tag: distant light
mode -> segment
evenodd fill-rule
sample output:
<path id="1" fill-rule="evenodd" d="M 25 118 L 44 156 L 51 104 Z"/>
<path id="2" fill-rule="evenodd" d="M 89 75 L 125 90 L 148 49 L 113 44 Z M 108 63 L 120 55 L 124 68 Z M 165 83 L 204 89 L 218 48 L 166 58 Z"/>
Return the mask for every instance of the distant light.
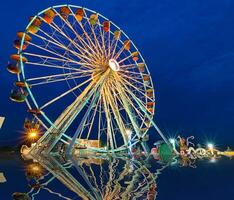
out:
<path id="1" fill-rule="evenodd" d="M 35 139 L 38 135 L 38 132 L 36 131 L 31 131 L 28 133 L 28 137 L 31 139 Z"/>
<path id="2" fill-rule="evenodd" d="M 176 142 L 177 141 L 173 138 L 170 138 L 169 141 L 171 144 L 175 144 Z"/>
<path id="3" fill-rule="evenodd" d="M 132 133 L 132 130 L 130 129 L 126 129 L 126 135 L 127 133 L 128 137 L 131 137 Z"/>
<path id="4" fill-rule="evenodd" d="M 120 67 L 118 62 L 114 59 L 110 59 L 109 62 L 109 67 L 114 71 L 119 71 Z"/>
<path id="5" fill-rule="evenodd" d="M 214 145 L 212 143 L 208 143 L 207 145 L 208 149 L 213 150 L 214 149 Z"/>
<path id="6" fill-rule="evenodd" d="M 34 174 L 41 174 L 43 172 L 43 168 L 38 164 L 37 163 L 33 163 L 29 165 L 28 165 L 26 169 L 28 171 Z"/>

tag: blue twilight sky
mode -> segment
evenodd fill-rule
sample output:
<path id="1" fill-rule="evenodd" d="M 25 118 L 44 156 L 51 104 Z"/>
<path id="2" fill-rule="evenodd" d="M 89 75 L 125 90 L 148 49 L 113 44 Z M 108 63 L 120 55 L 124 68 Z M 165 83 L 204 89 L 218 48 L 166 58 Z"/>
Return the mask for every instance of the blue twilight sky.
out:
<path id="1" fill-rule="evenodd" d="M 15 52 L 12 43 L 16 36 L 16 32 L 25 28 L 29 17 L 46 8 L 53 5 L 66 3 L 80 5 L 95 10 L 110 19 L 122 28 L 137 45 L 147 63 L 154 82 L 157 97 L 156 118 L 158 124 L 167 134 L 172 135 L 178 132 L 188 135 L 194 134 L 203 142 L 210 140 L 216 140 L 218 144 L 222 145 L 226 143 L 230 145 L 234 144 L 234 28 L 234 0 L 198 0 L 194 1 L 180 0 L 83 0 L 72 0 L 68 1 L 56 0 L 45 1 L 37 0 L 8 0 L 2 2 L 0 16 L 1 20 L 0 41 L 1 46 L 0 51 L 1 58 L 0 63 L 0 96 L 0 115 L 6 116 L 6 122 L 0 132 L 0 145 L 13 142 L 19 138 L 26 111 L 26 106 L 10 102 L 8 97 L 15 77 L 7 72 L 5 67 L 9 59 L 9 55 Z"/>

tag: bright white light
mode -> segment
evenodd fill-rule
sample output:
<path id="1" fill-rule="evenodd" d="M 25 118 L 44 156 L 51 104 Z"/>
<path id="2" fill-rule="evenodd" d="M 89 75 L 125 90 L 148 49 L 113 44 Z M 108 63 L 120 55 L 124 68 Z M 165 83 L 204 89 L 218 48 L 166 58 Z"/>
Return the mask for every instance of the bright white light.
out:
<path id="1" fill-rule="evenodd" d="M 176 141 L 174 140 L 176 139 L 170 138 L 169 141 L 171 144 L 175 144 Z"/>
<path id="2" fill-rule="evenodd" d="M 115 71 L 119 71 L 120 67 L 118 62 L 114 59 L 110 59 L 109 61 L 109 65 L 112 70 Z"/>
<path id="3" fill-rule="evenodd" d="M 212 149 L 210 150 L 214 149 L 214 145 L 212 143 L 208 143 L 207 145 L 208 149 Z"/>
<path id="4" fill-rule="evenodd" d="M 132 133 L 132 130 L 130 129 L 126 129 L 126 134 L 130 137 Z"/>

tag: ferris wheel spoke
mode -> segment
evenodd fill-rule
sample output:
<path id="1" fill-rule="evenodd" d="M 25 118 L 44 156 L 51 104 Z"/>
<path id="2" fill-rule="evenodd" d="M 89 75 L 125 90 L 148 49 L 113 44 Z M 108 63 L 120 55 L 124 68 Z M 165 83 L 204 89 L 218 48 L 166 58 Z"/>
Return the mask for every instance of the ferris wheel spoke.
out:
<path id="1" fill-rule="evenodd" d="M 145 88 L 140 85 L 135 85 L 126 80 L 123 80 L 124 83 L 126 83 L 124 84 L 128 86 L 128 89 L 131 89 L 135 92 L 139 93 L 139 94 L 144 96 L 142 97 L 146 97 L 147 99 L 147 95 L 145 93 Z"/>
<path id="2" fill-rule="evenodd" d="M 23 52 L 24 55 L 26 55 L 39 58 L 41 59 L 45 58 L 47 60 L 57 61 L 64 62 L 73 63 L 84 66 L 88 66 L 93 68 L 94 66 L 92 64 L 84 63 L 68 59 L 57 58 L 43 55 L 30 53 L 26 52 Z"/>
<path id="3" fill-rule="evenodd" d="M 98 48 L 101 53 L 102 51 L 102 55 L 105 55 L 104 49 L 102 48 L 100 43 L 96 35 L 95 30 L 94 28 L 91 28 L 93 36 L 94 36 L 94 40 L 96 45 Z M 96 27 L 98 26 L 93 26 Z"/>
<path id="4" fill-rule="evenodd" d="M 101 119 L 102 115 L 102 102 L 100 98 L 99 108 L 97 109 L 99 109 L 98 114 L 99 115 L 98 118 L 98 139 L 100 142 L 101 134 L 102 122 L 105 120 L 101 120 L 102 118 Z"/>
<path id="5" fill-rule="evenodd" d="M 140 108 L 146 115 L 148 119 L 150 119 L 151 122 L 154 127 L 157 131 L 158 133 L 168 146 L 171 148 L 170 144 L 168 140 L 164 135 L 156 124 L 152 119 L 153 119 L 148 112 L 144 106 L 143 106 L 141 101 L 139 101 L 137 97 L 130 91 L 129 92 L 134 99 L 135 99 L 137 103 L 140 107 Z"/>
<path id="6" fill-rule="evenodd" d="M 126 77 L 128 79 L 130 79 L 136 83 L 137 83 L 143 86 L 146 86 L 142 79 L 142 74 L 137 73 L 129 71 L 124 71 L 120 72 L 120 75 Z"/>
<path id="7" fill-rule="evenodd" d="M 126 133 L 126 128 L 122 120 L 122 118 L 119 112 L 118 104 L 117 103 L 115 95 L 113 99 L 113 94 L 115 94 L 115 92 L 112 88 L 112 94 L 109 89 L 108 93 L 110 93 L 107 96 L 110 105 L 114 115 L 114 118 L 116 121 L 121 133 L 124 140 L 125 145 L 127 145 L 128 141 Z M 108 87 L 111 88 L 113 87 Z"/>
<path id="8" fill-rule="evenodd" d="M 138 71 L 138 68 L 136 64 L 129 64 L 127 65 L 123 65 L 119 66 L 122 67 L 119 69 L 126 70 L 133 70 L 137 69 Z"/>
<path id="9" fill-rule="evenodd" d="M 108 50 L 107 54 L 107 58 L 111 59 L 110 58 L 111 50 L 111 43 L 110 39 L 111 41 L 110 33 L 110 29 L 107 34 L 106 32 L 107 35 L 108 33 L 107 43 L 109 43 L 105 46 L 107 46 L 107 52 Z"/>
<path id="10" fill-rule="evenodd" d="M 106 97 L 106 93 L 104 89 L 102 95 L 103 100 L 105 115 L 106 113 L 107 127 L 107 140 L 110 144 L 111 149 L 114 149 L 114 143 L 112 134 L 111 123 L 111 118 L 107 102 Z"/>
<path id="11" fill-rule="evenodd" d="M 55 98 L 53 99 L 41 106 L 41 110 L 53 103 L 57 101 L 70 93 L 76 90 L 82 86 L 86 84 L 87 84 L 87 83 L 92 81 L 92 78 L 90 78 L 80 84 L 69 90 L 61 94 Z"/>
<path id="12" fill-rule="evenodd" d="M 30 84 L 31 87 L 42 85 L 44 85 L 54 83 L 66 81 L 71 80 L 73 80 L 85 77 L 90 77 L 90 75 L 85 75 L 81 76 L 73 76 L 64 78 L 56 79 L 53 80 L 49 79 L 39 82 Z"/>
<path id="13" fill-rule="evenodd" d="M 78 53 L 65 46 L 65 45 L 61 43 L 56 40 L 57 42 L 52 41 L 47 39 L 43 37 L 38 35 L 38 37 L 40 37 L 44 42 L 44 40 L 46 41 L 45 44 L 47 42 L 46 46 L 48 46 L 49 43 L 53 44 L 57 47 L 59 47 L 59 48 L 64 50 L 66 54 L 68 52 L 70 53 L 81 60 L 86 63 L 87 62 L 91 59 L 89 58 L 88 57 Z M 29 44 L 37 48 L 53 54 L 61 57 L 59 53 L 54 51 L 49 50 L 44 47 L 41 46 L 33 43 L 31 42 L 29 42 Z M 64 57 L 63 55 L 62 57 Z"/>
<path id="14" fill-rule="evenodd" d="M 76 20 L 79 25 L 81 28 L 87 39 L 88 39 L 89 45 L 93 44 L 93 45 L 97 51 L 97 54 L 100 50 L 101 52 L 103 51 L 96 37 L 96 35 L 93 28 L 88 20 L 88 17 L 85 10 L 84 9 L 84 13 L 89 25 L 92 32 L 94 36 L 95 45 L 92 41 L 90 37 L 85 30 L 81 22 L 79 22 Z M 74 14 L 73 10 L 69 7 L 74 18 L 76 19 Z M 101 58 L 101 55 L 99 55 L 99 58 Z M 85 42 L 84 39 L 83 42 Z M 86 44 L 87 46 L 87 43 Z"/>
<path id="15" fill-rule="evenodd" d="M 71 59 L 67 57 L 65 57 L 65 56 L 60 54 L 57 52 L 55 52 L 40 46 L 33 43 L 28 43 L 31 45 L 37 48 L 49 53 L 61 58 L 68 60 L 66 61 L 71 61 Z"/>
<path id="16" fill-rule="evenodd" d="M 120 64 L 129 59 L 132 58 L 132 54 L 130 54 L 130 55 L 126 57 L 119 61 L 117 62 Z"/>
<path id="17" fill-rule="evenodd" d="M 112 40 L 109 48 L 110 49 L 110 53 L 109 58 L 113 58 L 114 55 L 119 41 L 119 39 L 114 37 L 115 36 L 112 36 Z"/>
<path id="18" fill-rule="evenodd" d="M 120 75 L 126 78 L 124 81 L 128 83 L 130 83 L 129 81 L 133 82 L 131 84 L 131 86 L 135 86 L 134 90 L 135 89 L 138 88 L 137 92 L 138 91 L 144 93 L 145 91 L 146 86 L 148 88 L 152 88 L 149 86 L 145 85 L 145 83 L 138 80 L 142 80 L 142 79 L 137 77 L 133 77 L 129 75 L 122 74 Z"/>
<path id="19" fill-rule="evenodd" d="M 84 48 L 80 46 L 80 45 L 75 42 L 64 33 L 64 31 L 53 22 L 52 23 L 48 25 L 59 34 L 71 43 L 72 43 L 75 48 L 82 54 L 83 54 L 84 57 L 86 55 L 82 52 L 84 52 L 88 54 L 90 55 L 88 56 L 92 56 L 92 55 L 86 48 L 88 47 L 89 49 L 89 46 L 87 46 Z M 41 29 L 38 30 L 42 32 L 42 33 L 56 42 L 61 44 L 61 42 L 59 42 L 56 40 L 51 36 Z M 40 19 L 44 21 L 44 19 L 40 17 Z M 80 36 L 77 38 L 80 39 Z M 64 44 L 63 46 L 65 46 Z M 75 50 L 74 52 L 76 52 Z"/>
<path id="20" fill-rule="evenodd" d="M 101 47 L 99 42 L 97 38 L 96 39 L 96 34 L 94 32 L 94 27 L 97 25 L 91 25 L 89 20 L 87 19 L 89 19 L 85 10 L 84 9 L 84 13 L 87 20 L 87 22 L 94 36 L 95 42 L 99 44 L 97 45 L 104 56 L 105 54 L 105 48 L 104 47 L 106 46 L 103 46 Z M 98 25 L 99 30 L 101 25 L 99 20 L 100 19 L 98 19 L 97 23 Z M 101 32 L 100 33 L 101 39 L 103 39 Z M 91 38 L 89 37 L 88 35 L 88 38 Z M 90 39 L 91 41 L 92 43 L 92 40 Z"/>
<path id="21" fill-rule="evenodd" d="M 38 34 L 34 33 L 33 35 L 45 42 L 46 45 L 51 44 L 55 45 L 55 46 L 60 48 L 66 51 L 67 52 L 71 53 L 75 56 L 79 55 L 78 53 L 68 48 L 63 44 L 56 40 L 52 37 L 40 29 L 41 31 L 42 32 L 48 37 L 51 39 L 48 39 Z"/>
<path id="22" fill-rule="evenodd" d="M 141 99 L 140 99 L 130 91 L 129 90 L 125 85 L 123 85 L 126 96 L 130 102 L 132 102 L 132 104 L 131 104 L 138 114 L 139 114 L 139 109 L 145 114 L 147 111 L 147 115 L 150 116 L 151 116 L 151 112 L 149 115 L 149 112 L 146 107 L 146 106 L 142 101 Z M 135 107 L 134 104 L 134 102 L 136 103 L 138 104 L 139 101 L 141 105 L 141 107 Z M 145 115 L 141 114 L 142 117 L 146 117 Z M 142 107 L 144 107 L 144 110 L 142 110 Z M 131 98 L 129 97 L 130 94 Z M 135 102 L 131 101 L 134 100 L 134 101 Z M 127 95 L 128 93 L 129 95 Z"/>
<path id="23" fill-rule="evenodd" d="M 137 114 L 139 114 L 140 119 L 143 121 L 144 121 L 144 115 L 138 110 L 140 109 L 136 107 L 134 103 L 128 95 L 127 96 L 126 90 L 124 87 L 125 93 L 125 95 L 127 99 L 130 103 L 130 104 L 134 109 Z M 112 87 L 111 87 L 113 91 L 113 93 L 120 92 L 120 90 L 119 92 L 117 86 L 114 86 L 114 84 L 112 84 Z M 123 106 L 124 106 L 123 102 L 120 100 L 119 100 Z"/>
<path id="24" fill-rule="evenodd" d="M 123 46 L 122 48 L 120 48 L 118 52 L 115 54 L 114 59 L 117 60 L 125 49 Z"/>
<path id="25" fill-rule="evenodd" d="M 133 79 L 142 80 L 142 76 L 146 74 L 139 73 L 134 71 L 124 70 L 119 70 L 120 74 L 122 75 L 122 74 L 126 76 L 129 75 L 131 79 Z M 142 83 L 141 80 L 140 83 Z"/>
<path id="26" fill-rule="evenodd" d="M 119 95 L 120 93 L 121 100 L 125 109 L 126 112 L 132 124 L 136 134 L 137 134 L 138 138 L 140 138 L 141 137 L 139 131 L 139 127 L 138 123 L 133 114 L 131 110 L 130 103 L 126 97 L 125 93 L 122 86 L 118 80 L 116 82 L 116 87 L 118 91 Z M 119 77 L 117 76 L 116 76 L 117 78 Z"/>
<path id="27" fill-rule="evenodd" d="M 137 106 L 136 108 L 132 98 L 129 96 L 129 89 L 130 88 L 126 87 L 126 85 L 120 82 L 120 83 L 122 86 L 123 89 L 124 87 L 124 92 L 126 97 L 129 101 L 130 103 L 131 101 L 131 104 L 135 110 L 137 112 L 138 112 L 139 115 L 139 109 Z M 145 103 L 143 103 L 141 99 L 138 98 L 138 99 L 142 104 L 145 108 L 146 107 Z M 140 115 L 143 117 L 144 117 L 142 114 Z"/>
<path id="28" fill-rule="evenodd" d="M 45 76 L 30 78 L 26 79 L 27 82 L 44 79 L 52 80 L 56 80 L 54 79 L 62 77 L 66 78 L 76 75 L 80 74 L 82 78 L 82 75 L 84 75 L 83 72 L 70 72 L 68 73 L 56 74 Z M 90 75 L 91 74 L 87 75 L 90 76 Z"/>
<path id="29" fill-rule="evenodd" d="M 100 25 L 98 26 L 101 39 L 101 41 L 100 41 L 102 46 L 103 52 L 103 57 L 104 55 L 106 59 L 107 57 L 107 55 L 105 42 L 104 31 L 101 27 L 101 24 L 99 18 L 97 23 Z"/>
<path id="30" fill-rule="evenodd" d="M 117 145 L 115 135 L 116 137 L 115 133 L 116 134 L 114 126 L 114 120 L 111 120 L 112 119 L 113 119 L 110 106 L 110 102 L 108 100 L 107 98 L 107 104 L 110 118 L 110 130 L 113 146 L 112 150 L 114 148 L 115 149 L 119 146 Z"/>
<path id="31" fill-rule="evenodd" d="M 59 17 L 70 29 L 70 30 L 74 31 L 73 32 L 76 36 L 78 39 L 80 37 L 77 33 L 73 28 L 69 22 L 69 21 L 64 19 L 60 14 L 60 13 L 55 10 L 55 11 Z M 91 48 L 87 45 L 86 47 L 87 47 L 94 53 L 98 53 L 96 52 Z M 93 46 L 93 43 L 91 43 L 94 48 L 96 46 Z M 79 45 L 75 44 L 73 45 L 77 46 Z M 64 35 L 66 35 L 65 32 Z M 57 28 L 59 28 L 58 26 Z"/>
<path id="32" fill-rule="evenodd" d="M 135 89 L 135 91 L 138 91 L 140 93 L 146 98 L 151 101 L 153 101 L 153 99 L 149 97 L 143 92 L 140 90 L 138 89 L 140 88 L 138 88 L 125 79 L 121 79 L 122 81 L 126 83 L 126 84 L 122 84 L 125 85 L 126 88 L 126 85 L 128 85 Z M 130 89 L 129 87 L 128 89 Z"/>
<path id="33" fill-rule="evenodd" d="M 145 117 L 144 113 L 141 113 L 138 106 L 137 108 L 134 103 L 130 97 L 125 93 L 126 95 L 126 97 L 129 101 L 130 103 L 131 101 L 131 105 L 137 115 L 139 116 L 140 120 L 142 120 L 142 121 L 146 126 L 147 124 L 145 122 L 146 115 Z"/>
<path id="34" fill-rule="evenodd" d="M 95 109 L 93 113 L 93 115 L 91 119 L 90 126 L 89 124 L 89 129 L 87 135 L 87 139 L 91 138 L 90 137 L 91 131 L 93 127 L 95 117 L 96 117 L 97 112 L 98 108 L 98 104 L 99 104 L 101 99 L 99 95 L 99 97 L 98 101 L 95 107 Z"/>
<path id="35" fill-rule="evenodd" d="M 67 70 L 74 71 L 78 71 L 82 73 L 84 73 L 88 71 L 88 72 L 91 71 L 93 70 L 91 70 L 78 68 L 63 66 L 49 64 L 41 63 L 36 63 L 27 61 L 26 64 L 34 66 L 38 66 L 52 68 Z"/>

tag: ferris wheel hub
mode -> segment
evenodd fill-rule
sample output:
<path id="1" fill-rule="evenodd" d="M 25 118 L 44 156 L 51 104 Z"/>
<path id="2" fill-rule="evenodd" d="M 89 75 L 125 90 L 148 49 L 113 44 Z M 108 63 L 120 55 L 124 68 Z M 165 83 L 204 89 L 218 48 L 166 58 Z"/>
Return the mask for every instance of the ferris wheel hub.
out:
<path id="1" fill-rule="evenodd" d="M 114 59 L 110 59 L 109 62 L 109 67 L 114 71 L 119 71 L 120 67 L 118 62 Z"/>

